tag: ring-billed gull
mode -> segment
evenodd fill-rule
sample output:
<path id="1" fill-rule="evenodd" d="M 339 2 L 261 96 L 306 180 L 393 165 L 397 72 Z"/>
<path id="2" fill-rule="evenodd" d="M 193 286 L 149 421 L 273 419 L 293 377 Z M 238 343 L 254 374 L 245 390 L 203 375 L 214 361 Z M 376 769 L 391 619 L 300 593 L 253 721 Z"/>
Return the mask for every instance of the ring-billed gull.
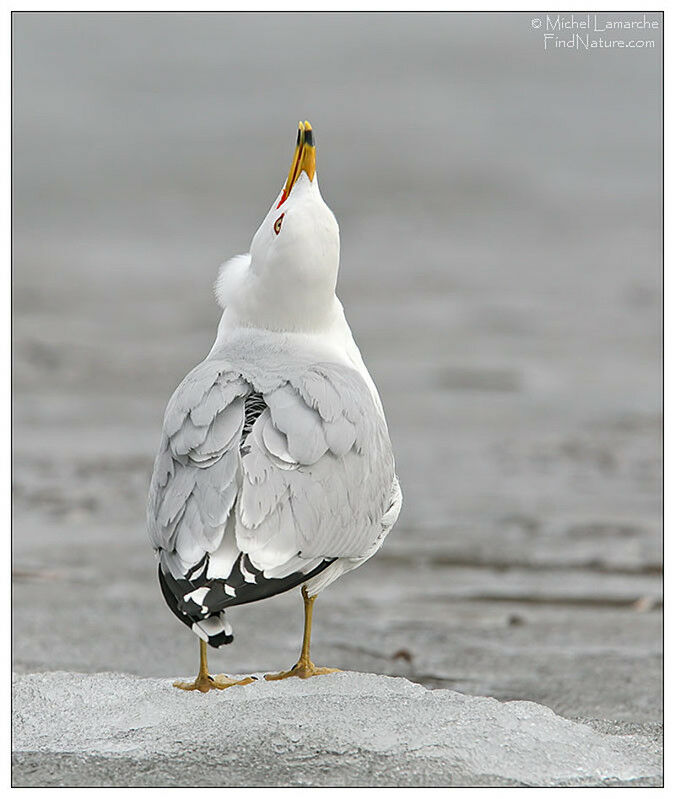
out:
<path id="1" fill-rule="evenodd" d="M 301 586 L 306 615 L 301 655 L 293 669 L 266 678 L 307 677 L 335 670 L 315 667 L 309 656 L 313 602 L 320 591 L 346 572 L 360 566 L 376 552 L 398 517 L 402 500 L 381 400 L 355 343 L 335 291 L 339 260 L 339 230 L 335 217 L 321 197 L 316 172 L 316 151 L 310 123 L 299 123 L 297 143 L 288 179 L 253 238 L 249 254 L 236 256 L 221 267 L 214 291 L 223 311 L 215 342 L 207 357 L 188 374 L 169 400 L 149 491 L 148 530 L 159 561 L 159 582 L 168 607 L 200 638 L 200 670 L 194 683 L 173 683 L 182 689 L 203 691 L 251 682 L 208 675 L 206 644 L 216 647 L 232 642 L 234 633 L 225 616 L 226 608 L 255 601 Z"/>

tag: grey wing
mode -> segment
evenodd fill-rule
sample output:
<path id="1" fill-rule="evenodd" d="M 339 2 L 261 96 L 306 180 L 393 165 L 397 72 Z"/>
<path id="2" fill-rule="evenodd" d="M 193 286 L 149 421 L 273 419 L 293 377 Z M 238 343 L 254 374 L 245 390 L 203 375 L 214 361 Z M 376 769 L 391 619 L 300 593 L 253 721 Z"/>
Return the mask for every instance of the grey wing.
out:
<path id="1" fill-rule="evenodd" d="M 363 379 L 354 370 L 331 363 L 301 368 L 264 395 L 227 362 L 207 360 L 192 371 L 171 398 L 165 415 L 163 435 L 152 478 L 148 506 L 148 525 L 151 541 L 160 554 L 160 579 L 164 594 L 177 616 L 189 624 L 234 604 L 253 601 L 291 588 L 327 567 L 335 558 L 363 558 L 374 552 L 391 526 L 392 493 L 395 489 L 394 464 L 386 426 Z"/>
<path id="2" fill-rule="evenodd" d="M 393 457 L 386 425 L 365 382 L 355 370 L 333 364 L 317 364 L 305 370 L 265 396 L 267 408 L 253 427 L 249 450 L 242 460 L 243 478 L 237 503 L 236 540 L 257 567 L 275 572 L 279 553 L 307 560 L 318 558 L 360 558 L 369 554 L 382 539 L 382 520 L 390 505 L 395 482 Z"/>
<path id="3" fill-rule="evenodd" d="M 224 362 L 207 361 L 196 367 L 177 388 L 169 402 L 165 413 L 162 436 L 151 481 L 148 504 L 148 530 L 152 544 L 160 552 L 163 565 L 177 578 L 183 576 L 209 553 L 214 551 L 220 546 L 237 494 L 237 477 L 240 465 L 239 446 L 244 423 L 245 398 L 251 391 L 251 386 Z"/>

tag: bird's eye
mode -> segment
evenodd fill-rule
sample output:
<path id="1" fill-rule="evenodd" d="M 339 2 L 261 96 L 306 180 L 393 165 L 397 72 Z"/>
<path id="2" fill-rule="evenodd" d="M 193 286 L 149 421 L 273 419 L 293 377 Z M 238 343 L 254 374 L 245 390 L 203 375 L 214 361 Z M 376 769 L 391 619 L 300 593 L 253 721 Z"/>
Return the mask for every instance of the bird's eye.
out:
<path id="1" fill-rule="evenodd" d="M 282 213 L 277 219 L 274 224 L 274 231 L 277 236 L 280 232 L 282 226 L 282 222 L 284 217 L 284 213 Z"/>

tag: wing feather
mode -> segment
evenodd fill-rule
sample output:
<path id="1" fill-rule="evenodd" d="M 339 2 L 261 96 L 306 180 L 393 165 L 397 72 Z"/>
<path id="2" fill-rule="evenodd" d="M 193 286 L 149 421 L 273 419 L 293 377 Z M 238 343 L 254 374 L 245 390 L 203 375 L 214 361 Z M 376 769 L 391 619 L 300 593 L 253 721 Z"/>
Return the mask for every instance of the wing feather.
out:
<path id="1" fill-rule="evenodd" d="M 384 536 L 382 520 L 391 511 L 394 464 L 386 424 L 364 379 L 350 367 L 328 363 L 303 365 L 272 384 L 267 371 L 264 386 L 246 365 L 218 359 L 204 361 L 185 378 L 168 403 L 160 446 L 151 483 L 148 507 L 148 528 L 170 591 L 183 593 L 177 598 L 179 608 L 191 608 L 190 613 L 215 613 L 230 604 L 252 601 L 289 588 L 324 568 L 337 558 L 362 558 L 376 550 Z M 247 396 L 255 396 L 245 429 Z M 203 594 L 202 605 L 192 601 Z"/>
<path id="2" fill-rule="evenodd" d="M 243 459 L 244 478 L 237 502 L 237 541 L 248 552 L 255 565 L 262 546 L 271 546 L 277 535 L 285 535 L 289 505 L 296 546 L 303 557 L 359 557 L 371 549 L 381 532 L 380 520 L 389 505 L 394 477 L 394 463 L 386 425 L 365 382 L 356 371 L 338 365 L 324 364 L 298 374 L 265 397 L 271 416 L 261 416 L 254 427 L 250 451 Z"/>
<path id="3" fill-rule="evenodd" d="M 285 385 L 265 396 L 265 400 L 271 412 L 271 417 L 275 427 L 286 436 L 288 443 L 288 451 L 294 460 L 304 465 L 311 465 L 324 455 L 328 447 L 323 427 L 321 414 L 306 404 L 298 392 L 289 385 Z"/>

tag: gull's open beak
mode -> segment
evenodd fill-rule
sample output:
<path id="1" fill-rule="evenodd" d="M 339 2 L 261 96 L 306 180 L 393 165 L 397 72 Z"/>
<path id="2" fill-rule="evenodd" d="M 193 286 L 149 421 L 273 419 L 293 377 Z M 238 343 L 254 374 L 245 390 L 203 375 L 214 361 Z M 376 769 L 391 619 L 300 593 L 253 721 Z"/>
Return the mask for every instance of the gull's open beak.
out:
<path id="1" fill-rule="evenodd" d="M 277 208 L 283 204 L 290 194 L 293 187 L 304 170 L 307 174 L 311 182 L 314 177 L 316 169 L 316 151 L 313 139 L 313 132 L 309 121 L 298 123 L 298 131 L 295 151 L 288 177 L 279 202 Z"/>

